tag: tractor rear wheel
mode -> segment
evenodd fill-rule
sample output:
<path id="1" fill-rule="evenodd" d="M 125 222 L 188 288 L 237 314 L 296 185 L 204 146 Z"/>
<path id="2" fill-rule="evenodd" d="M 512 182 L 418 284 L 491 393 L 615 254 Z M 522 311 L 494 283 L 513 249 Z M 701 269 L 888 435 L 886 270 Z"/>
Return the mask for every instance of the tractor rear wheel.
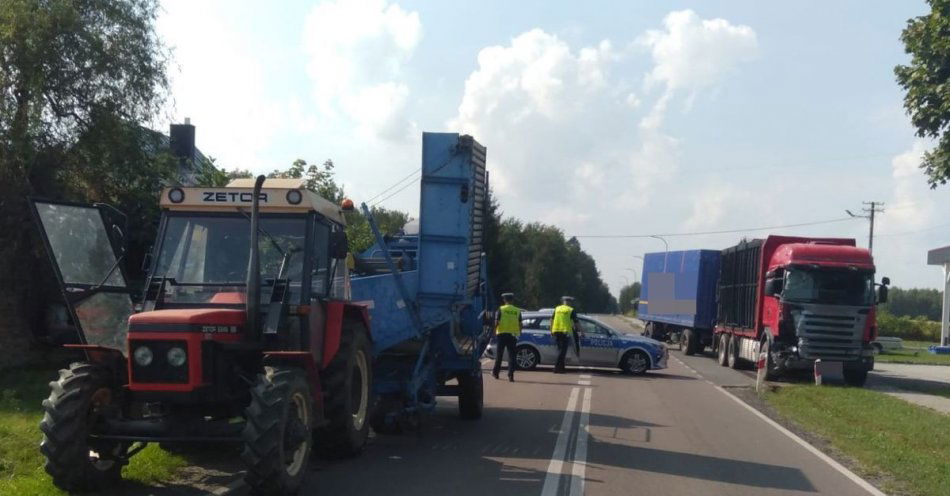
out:
<path id="1" fill-rule="evenodd" d="M 247 468 L 244 480 L 256 494 L 286 494 L 295 492 L 303 482 L 312 447 L 311 435 L 313 423 L 311 389 L 302 370 L 290 367 L 265 367 L 265 374 L 259 375 L 256 382 L 250 389 L 251 402 L 245 412 L 246 421 L 243 433 L 244 448 L 241 456 Z"/>
<path id="2" fill-rule="evenodd" d="M 90 439 L 91 431 L 112 399 L 108 370 L 88 363 L 72 363 L 70 367 L 59 371 L 59 380 L 50 383 L 51 395 L 43 401 L 44 417 L 39 426 L 44 435 L 40 448 L 46 460 L 45 469 L 52 478 L 55 485 L 67 491 L 93 491 L 102 490 L 120 480 L 122 467 L 129 461 L 126 456 L 127 448 L 126 443 Z"/>
<path id="3" fill-rule="evenodd" d="M 361 452 L 369 435 L 372 399 L 372 351 L 367 331 L 362 324 L 344 323 L 339 348 L 336 355 L 321 376 L 325 401 L 324 408 L 327 425 L 318 429 L 315 435 L 320 450 L 328 455 L 340 457 L 354 456 Z"/>
<path id="4" fill-rule="evenodd" d="M 480 419 L 482 415 L 484 395 L 483 376 L 481 369 L 472 374 L 464 373 L 458 377 L 459 397 L 458 401 L 460 418 L 470 420 Z"/>

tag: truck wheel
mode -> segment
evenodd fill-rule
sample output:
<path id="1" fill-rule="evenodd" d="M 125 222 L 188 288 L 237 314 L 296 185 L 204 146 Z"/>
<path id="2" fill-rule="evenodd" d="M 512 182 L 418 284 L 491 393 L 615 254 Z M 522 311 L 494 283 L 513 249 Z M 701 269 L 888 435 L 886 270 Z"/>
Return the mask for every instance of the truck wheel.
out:
<path id="1" fill-rule="evenodd" d="M 540 356 L 538 352 L 529 346 L 522 345 L 516 348 L 515 355 L 516 365 L 519 370 L 532 370 L 536 369 L 540 362 Z"/>
<path id="2" fill-rule="evenodd" d="M 862 366 L 857 368 L 843 368 L 843 375 L 845 383 L 854 387 L 864 387 L 868 374 L 868 370 Z"/>
<path id="3" fill-rule="evenodd" d="M 742 338 L 738 336 L 730 336 L 727 348 L 727 363 L 729 368 L 736 369 L 740 369 L 740 362 L 739 353 L 741 341 Z"/>
<path id="4" fill-rule="evenodd" d="M 325 400 L 324 409 L 327 425 L 318 429 L 315 435 L 319 448 L 327 454 L 342 457 L 354 456 L 362 451 L 368 437 L 372 388 L 372 350 L 365 327 L 361 324 L 353 323 L 349 325 L 345 323 L 341 335 L 341 342 L 338 352 L 321 376 Z"/>
<path id="5" fill-rule="evenodd" d="M 72 363 L 70 367 L 59 371 L 59 380 L 50 383 L 51 395 L 42 403 L 44 415 L 39 428 L 44 433 L 40 449 L 46 460 L 44 469 L 52 478 L 55 485 L 66 491 L 101 491 L 120 480 L 122 467 L 128 462 L 126 455 L 127 447 L 125 443 L 89 439 L 90 432 L 102 415 L 101 410 L 112 401 L 112 391 L 108 383 L 109 373 L 101 367 L 86 363 Z"/>
<path id="6" fill-rule="evenodd" d="M 378 398 L 375 406 L 369 420 L 372 428 L 377 434 L 397 434 L 402 432 L 402 427 L 398 421 L 398 418 L 403 408 L 404 404 L 400 398 L 395 396 Z M 387 418 L 391 413 L 395 414 L 395 418 L 390 418 L 387 423 Z"/>
<path id="7" fill-rule="evenodd" d="M 720 365 L 724 367 L 728 365 L 728 354 L 729 338 L 729 334 L 723 333 L 716 337 L 718 342 L 717 345 L 717 360 Z"/>
<path id="8" fill-rule="evenodd" d="M 690 356 L 695 355 L 699 350 L 699 338 L 695 330 L 690 328 L 686 328 L 683 332 L 684 351 L 685 355 Z"/>
<path id="9" fill-rule="evenodd" d="M 303 480 L 311 451 L 311 432 L 313 425 L 313 416 L 311 390 L 301 369 L 286 367 L 265 367 L 265 374 L 259 375 L 250 390 L 251 401 L 245 412 L 246 421 L 243 433 L 244 447 L 241 457 L 247 468 L 244 480 L 255 493 L 270 495 L 293 493 L 299 488 Z"/>
<path id="10" fill-rule="evenodd" d="M 482 415 L 484 395 L 483 380 L 483 375 L 480 369 L 473 374 L 463 374 L 458 377 L 459 389 L 459 414 L 462 419 L 471 420 L 480 419 Z"/>
<path id="11" fill-rule="evenodd" d="M 765 379 L 769 381 L 774 381 L 781 377 L 784 371 L 784 367 L 782 367 L 776 362 L 772 353 L 772 339 L 765 335 L 760 343 L 760 353 L 765 353 L 766 357 L 765 367 L 766 371 Z"/>
<path id="12" fill-rule="evenodd" d="M 650 361 L 646 353 L 640 350 L 630 350 L 621 358 L 620 367 L 623 372 L 630 375 L 641 375 L 646 373 L 650 366 Z"/>

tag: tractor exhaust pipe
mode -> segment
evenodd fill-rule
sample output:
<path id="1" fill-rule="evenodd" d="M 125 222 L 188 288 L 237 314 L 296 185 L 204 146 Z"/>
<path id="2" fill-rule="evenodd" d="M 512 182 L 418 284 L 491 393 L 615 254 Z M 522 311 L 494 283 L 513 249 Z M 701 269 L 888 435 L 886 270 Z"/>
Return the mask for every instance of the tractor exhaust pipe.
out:
<path id="1" fill-rule="evenodd" d="M 246 326 L 248 335 L 252 341 L 258 341 L 261 335 L 259 322 L 260 288 L 259 234 L 259 200 L 262 187 L 265 179 L 265 175 L 259 175 L 256 179 L 253 191 L 250 221 L 251 227 L 249 260 L 246 283 Z"/>

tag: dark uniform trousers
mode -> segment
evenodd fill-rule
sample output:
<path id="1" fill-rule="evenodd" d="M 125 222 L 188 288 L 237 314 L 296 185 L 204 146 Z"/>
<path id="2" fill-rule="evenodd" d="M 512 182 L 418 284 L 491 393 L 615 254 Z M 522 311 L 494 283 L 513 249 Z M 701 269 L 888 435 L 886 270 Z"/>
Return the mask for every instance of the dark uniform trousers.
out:
<path id="1" fill-rule="evenodd" d="M 565 361 L 567 352 L 570 345 L 570 338 L 567 332 L 553 332 L 557 344 L 558 354 L 556 364 L 554 368 L 555 372 L 563 372 L 565 369 Z"/>
<path id="2" fill-rule="evenodd" d="M 508 376 L 513 378 L 516 365 L 515 354 L 515 350 L 518 338 L 512 334 L 508 333 L 501 333 L 496 336 L 497 342 L 497 346 L 495 362 L 493 369 L 493 375 L 497 377 L 500 373 L 502 360 L 506 350 L 508 355 Z"/>

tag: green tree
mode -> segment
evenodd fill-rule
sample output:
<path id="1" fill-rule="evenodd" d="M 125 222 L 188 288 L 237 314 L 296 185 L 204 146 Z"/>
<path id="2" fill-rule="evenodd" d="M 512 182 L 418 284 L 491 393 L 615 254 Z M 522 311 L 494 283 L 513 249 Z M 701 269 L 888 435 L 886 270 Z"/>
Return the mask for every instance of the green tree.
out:
<path id="1" fill-rule="evenodd" d="M 635 282 L 625 286 L 621 289 L 619 297 L 619 308 L 621 312 L 625 314 L 634 310 L 635 310 L 634 301 L 640 299 L 641 289 L 641 282 Z"/>
<path id="2" fill-rule="evenodd" d="M 942 306 L 942 292 L 936 289 L 924 288 L 915 288 L 905 289 L 894 287 L 889 291 L 887 304 L 881 305 L 883 309 L 898 317 L 904 316 L 913 318 L 920 317 L 939 322 L 941 318 Z"/>
<path id="3" fill-rule="evenodd" d="M 906 52 L 912 56 L 910 64 L 896 66 L 895 71 L 898 83 L 906 90 L 904 105 L 919 136 L 938 140 L 936 147 L 924 154 L 921 166 L 928 176 L 928 182 L 932 188 L 946 183 L 950 178 L 950 84 L 950 0 L 927 0 L 932 10 L 929 14 L 909 19 L 901 36 Z"/>
<path id="4" fill-rule="evenodd" d="M 164 175 L 162 167 L 145 171 L 154 164 L 121 159 L 121 150 L 129 150 L 149 135 L 137 126 L 154 118 L 163 107 L 168 85 L 165 71 L 168 54 L 154 30 L 158 0 L 5 0 L 0 3 L 0 178 L 0 270 L 5 284 L 0 285 L 0 297 L 12 310 L 0 316 L 0 334 L 25 334 L 28 323 L 38 320 L 43 285 L 37 282 L 50 278 L 45 257 L 32 229 L 23 229 L 31 223 L 25 196 L 33 194 L 87 201 L 92 193 L 121 191 L 125 188 L 139 189 L 122 199 L 133 205 L 133 196 L 155 186 L 155 179 Z M 118 160 L 117 167 L 105 166 Z"/>

